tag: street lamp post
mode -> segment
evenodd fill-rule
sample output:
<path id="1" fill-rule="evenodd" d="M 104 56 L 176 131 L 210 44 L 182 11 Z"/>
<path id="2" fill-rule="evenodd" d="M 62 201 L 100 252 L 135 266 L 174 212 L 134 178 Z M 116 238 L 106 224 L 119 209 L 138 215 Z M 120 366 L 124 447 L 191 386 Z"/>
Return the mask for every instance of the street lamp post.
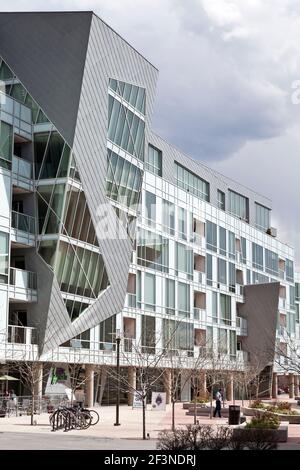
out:
<path id="1" fill-rule="evenodd" d="M 119 418 L 120 395 L 120 344 L 121 338 L 117 331 L 116 343 L 117 345 L 117 385 L 116 414 L 116 421 L 114 424 L 114 426 L 118 426 L 120 425 Z"/>

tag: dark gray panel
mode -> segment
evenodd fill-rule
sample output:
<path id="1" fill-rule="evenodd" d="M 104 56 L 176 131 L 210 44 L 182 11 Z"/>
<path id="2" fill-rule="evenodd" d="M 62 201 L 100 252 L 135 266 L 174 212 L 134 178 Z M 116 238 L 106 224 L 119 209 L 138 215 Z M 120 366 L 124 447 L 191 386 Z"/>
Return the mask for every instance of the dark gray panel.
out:
<path id="1" fill-rule="evenodd" d="M 61 295 L 54 279 L 46 329 L 45 352 L 86 330 L 95 326 L 105 319 L 123 310 L 132 247 L 131 243 L 112 206 L 106 196 L 107 146 L 108 104 L 108 82 L 110 77 L 146 88 L 146 142 L 149 134 L 149 123 L 152 112 L 157 75 L 157 70 L 107 25 L 94 15 L 92 21 L 89 43 L 87 53 L 73 147 L 74 154 L 88 205 L 98 238 L 110 283 L 110 285 L 90 307 L 72 323 L 66 316 L 66 310 L 60 306 Z M 119 238 L 113 235 L 116 231 L 116 226 Z M 111 235 L 107 237 L 106 229 L 110 231 Z"/>
<path id="2" fill-rule="evenodd" d="M 91 12 L 66 12 L 60 13 L 0 13 L 0 54 L 18 77 L 28 91 L 42 108 L 49 119 L 56 127 L 70 146 L 72 146 L 75 128 L 86 53 L 92 14 Z"/>
<path id="3" fill-rule="evenodd" d="M 279 291 L 280 283 L 274 283 L 251 285 L 245 286 L 245 303 L 241 305 L 239 311 L 242 317 L 246 318 L 248 323 L 248 336 L 243 339 L 244 349 L 250 353 L 250 363 L 256 363 L 259 358 L 259 363 L 264 367 L 273 362 L 274 357 L 277 324 L 278 316 Z"/>

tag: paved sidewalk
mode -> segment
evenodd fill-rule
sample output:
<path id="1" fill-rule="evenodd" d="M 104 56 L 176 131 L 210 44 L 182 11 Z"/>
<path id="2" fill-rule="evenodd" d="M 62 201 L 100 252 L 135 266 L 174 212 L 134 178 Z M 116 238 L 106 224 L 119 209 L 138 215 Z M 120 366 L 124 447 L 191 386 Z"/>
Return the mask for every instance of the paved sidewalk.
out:
<path id="1" fill-rule="evenodd" d="M 0 418 L 0 448 L 5 449 L 7 444 L 11 448 L 23 448 L 18 445 L 23 442 L 28 444 L 26 448 L 34 448 L 34 442 L 47 448 L 66 448 L 64 447 L 52 447 L 52 445 L 61 445 L 67 448 L 81 448 L 91 442 L 91 448 L 117 449 L 119 445 L 123 448 L 143 448 L 142 445 L 149 446 L 153 449 L 158 435 L 161 430 L 171 428 L 172 415 L 171 406 L 167 405 L 166 411 L 160 411 L 146 410 L 146 432 L 150 435 L 150 440 L 142 441 L 142 409 L 133 410 L 126 405 L 120 407 L 120 426 L 114 426 L 115 418 L 115 406 L 96 408 L 100 415 L 99 423 L 85 430 L 73 430 L 68 432 L 60 431 L 52 432 L 49 423 L 49 414 L 35 415 L 36 425 L 30 426 L 30 416 Z M 289 425 L 289 438 L 287 444 L 280 444 L 280 448 L 291 448 L 300 449 L 300 425 Z M 175 423 L 177 427 L 193 423 L 195 417 L 186 415 L 186 410 L 183 409 L 182 403 L 177 403 L 175 407 Z M 211 419 L 207 416 L 198 416 L 197 420 L 202 424 L 224 425 L 228 424 L 228 418 L 217 418 Z M 75 438 L 74 445 L 69 443 Z M 135 439 L 135 447 L 130 447 L 133 443 Z M 242 404 L 236 400 L 235 404 Z M 126 443 L 127 439 L 133 442 Z M 13 440 L 10 433 L 14 434 Z M 98 442 L 94 441 L 94 437 Z"/>

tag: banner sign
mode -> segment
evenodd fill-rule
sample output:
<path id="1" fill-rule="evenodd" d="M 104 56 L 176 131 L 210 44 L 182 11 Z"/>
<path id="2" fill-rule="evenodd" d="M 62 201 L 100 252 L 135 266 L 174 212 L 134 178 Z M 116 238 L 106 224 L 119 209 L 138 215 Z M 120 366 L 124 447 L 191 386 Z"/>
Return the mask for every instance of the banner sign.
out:
<path id="1" fill-rule="evenodd" d="M 133 401 L 132 409 L 138 408 L 142 408 L 143 407 L 142 398 L 142 392 L 134 392 Z"/>
<path id="2" fill-rule="evenodd" d="M 167 410 L 166 409 L 166 393 L 164 392 L 152 392 L 152 401 L 151 399 L 152 410 L 161 411 Z"/>

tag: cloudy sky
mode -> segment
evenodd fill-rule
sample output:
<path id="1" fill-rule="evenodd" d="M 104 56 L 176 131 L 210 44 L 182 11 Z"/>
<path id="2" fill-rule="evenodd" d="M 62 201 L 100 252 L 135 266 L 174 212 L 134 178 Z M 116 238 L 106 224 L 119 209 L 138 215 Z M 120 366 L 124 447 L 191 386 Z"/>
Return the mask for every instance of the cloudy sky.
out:
<path id="1" fill-rule="evenodd" d="M 150 60 L 160 71 L 157 101 L 153 125 L 156 132 L 195 158 L 273 199 L 273 226 L 278 228 L 280 239 L 296 247 L 297 268 L 300 269 L 300 147 L 300 0 L 58 0 L 25 0 L 10 0 L 0 10 L 93 10 Z"/>

